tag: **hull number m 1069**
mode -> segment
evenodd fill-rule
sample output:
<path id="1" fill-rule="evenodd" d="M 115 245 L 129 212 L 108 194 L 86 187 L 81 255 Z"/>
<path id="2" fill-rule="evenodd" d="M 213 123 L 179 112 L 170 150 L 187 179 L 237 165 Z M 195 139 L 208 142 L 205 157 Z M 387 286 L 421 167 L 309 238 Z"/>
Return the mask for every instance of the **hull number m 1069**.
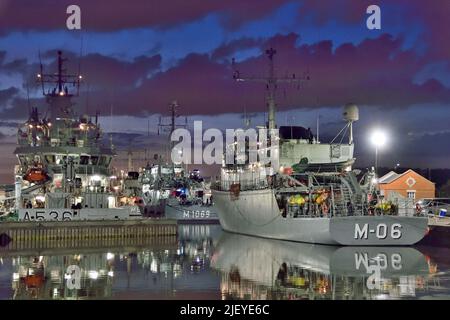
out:
<path id="1" fill-rule="evenodd" d="M 183 210 L 183 218 L 189 218 L 193 219 L 204 218 L 209 218 L 210 216 L 210 211 L 208 210 Z"/>
<path id="2" fill-rule="evenodd" d="M 354 239 L 368 239 L 369 234 L 373 234 L 379 239 L 385 239 L 389 236 L 393 239 L 400 239 L 402 236 L 402 225 L 398 223 L 395 223 L 390 226 L 384 223 L 377 224 L 375 228 L 370 228 L 368 223 L 360 224 L 356 223 L 354 230 Z"/>

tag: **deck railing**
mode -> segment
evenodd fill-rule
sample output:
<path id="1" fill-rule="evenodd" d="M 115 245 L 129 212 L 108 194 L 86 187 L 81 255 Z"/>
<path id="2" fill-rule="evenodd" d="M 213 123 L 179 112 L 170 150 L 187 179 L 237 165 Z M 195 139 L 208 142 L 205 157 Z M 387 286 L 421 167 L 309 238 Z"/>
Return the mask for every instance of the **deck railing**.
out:
<path id="1" fill-rule="evenodd" d="M 258 190 L 267 189 L 269 186 L 267 180 L 242 180 L 238 181 L 217 181 L 213 183 L 211 183 L 211 189 L 212 189 L 220 191 L 230 191 L 233 184 L 234 185 L 239 184 L 239 190 L 241 191 L 245 191 Z"/>
<path id="2" fill-rule="evenodd" d="M 414 199 L 398 199 L 368 202 L 364 193 L 358 195 L 352 194 L 348 194 L 339 189 L 337 185 L 333 185 L 328 191 L 330 194 L 323 204 L 318 204 L 313 201 L 309 202 L 307 199 L 303 204 L 290 204 L 285 198 L 286 203 L 280 205 L 280 213 L 285 217 L 297 218 L 308 217 L 357 216 L 380 216 L 384 215 L 397 216 L 420 216 L 425 214 L 416 208 L 416 203 Z M 238 191 L 244 191 L 261 190 L 275 187 L 271 180 L 256 180 L 222 181 L 212 182 L 211 189 L 222 191 L 228 191 L 234 193 L 234 197 L 239 196 Z M 299 194 L 298 192 L 292 192 L 292 195 Z M 307 194 L 301 194 L 307 196 Z"/>
<path id="3" fill-rule="evenodd" d="M 426 215 L 420 210 L 416 210 L 414 199 L 395 199 L 397 200 L 390 201 L 388 205 L 382 204 L 376 205 L 372 205 L 367 202 L 357 202 L 347 206 L 337 203 L 333 203 L 331 199 L 328 206 L 324 207 L 314 203 L 306 203 L 302 205 L 287 205 L 285 212 L 282 212 L 283 216 L 294 218 L 328 217 L 361 216 L 422 216 Z"/>

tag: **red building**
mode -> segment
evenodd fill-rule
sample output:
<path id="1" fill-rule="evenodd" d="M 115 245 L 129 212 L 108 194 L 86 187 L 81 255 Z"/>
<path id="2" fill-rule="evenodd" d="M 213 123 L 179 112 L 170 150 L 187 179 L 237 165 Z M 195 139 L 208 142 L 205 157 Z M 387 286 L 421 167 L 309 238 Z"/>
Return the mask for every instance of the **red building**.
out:
<path id="1" fill-rule="evenodd" d="M 435 184 L 414 171 L 410 169 L 400 175 L 392 171 L 379 178 L 378 182 L 381 194 L 388 198 L 392 197 L 395 193 L 403 197 L 418 200 L 426 198 L 435 198 Z"/>

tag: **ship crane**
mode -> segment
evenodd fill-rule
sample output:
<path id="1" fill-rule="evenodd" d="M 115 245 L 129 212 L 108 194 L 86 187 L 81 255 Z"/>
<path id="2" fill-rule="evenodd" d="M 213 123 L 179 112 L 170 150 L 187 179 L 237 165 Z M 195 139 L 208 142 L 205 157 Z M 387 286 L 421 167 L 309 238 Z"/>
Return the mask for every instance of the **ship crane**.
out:
<path id="1" fill-rule="evenodd" d="M 238 82 L 249 81 L 262 83 L 266 84 L 267 94 L 266 99 L 269 112 L 268 117 L 268 129 L 276 129 L 276 122 L 275 118 L 276 110 L 276 106 L 275 97 L 278 84 L 283 83 L 292 83 L 301 84 L 305 82 L 311 80 L 308 74 L 299 77 L 294 73 L 290 76 L 281 77 L 275 75 L 274 61 L 274 57 L 277 52 L 274 48 L 268 48 L 265 52 L 269 60 L 269 73 L 266 77 L 248 76 L 242 76 L 240 71 L 236 67 L 235 59 L 233 57 L 232 64 L 234 70 L 233 75 L 233 79 Z"/>

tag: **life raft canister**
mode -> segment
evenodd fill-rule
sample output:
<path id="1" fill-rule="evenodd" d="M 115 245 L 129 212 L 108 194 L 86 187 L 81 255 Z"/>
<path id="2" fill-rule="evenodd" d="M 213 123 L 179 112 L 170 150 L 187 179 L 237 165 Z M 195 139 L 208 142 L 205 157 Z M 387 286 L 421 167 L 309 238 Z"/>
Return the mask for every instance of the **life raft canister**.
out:
<path id="1" fill-rule="evenodd" d="M 44 170 L 40 168 L 33 168 L 29 169 L 23 178 L 25 180 L 31 183 L 36 183 L 43 182 L 47 180 L 48 180 L 48 176 Z"/>

